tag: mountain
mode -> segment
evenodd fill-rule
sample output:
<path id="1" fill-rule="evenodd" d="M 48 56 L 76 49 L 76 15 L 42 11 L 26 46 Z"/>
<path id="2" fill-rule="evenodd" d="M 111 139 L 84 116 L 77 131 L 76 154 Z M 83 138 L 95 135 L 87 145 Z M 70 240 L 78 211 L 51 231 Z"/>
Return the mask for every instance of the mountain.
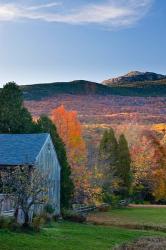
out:
<path id="1" fill-rule="evenodd" d="M 65 82 L 46 83 L 40 84 L 28 85 L 20 86 L 23 92 L 25 100 L 40 100 L 44 98 L 48 98 L 57 95 L 62 94 L 83 95 L 104 95 L 111 94 L 112 92 L 110 87 L 105 85 L 93 82 L 82 80 L 75 80 L 77 81 Z"/>
<path id="2" fill-rule="evenodd" d="M 157 83 L 161 84 L 162 82 L 166 83 L 166 76 L 164 75 L 158 74 L 151 72 L 147 72 L 131 71 L 125 75 L 115 78 L 110 79 L 103 81 L 103 85 L 104 84 L 108 86 L 113 86 L 120 85 L 124 86 L 126 85 L 139 86 L 140 83 L 148 83 L 152 84 L 153 83 Z"/>
<path id="3" fill-rule="evenodd" d="M 45 83 L 29 85 L 25 85 L 19 86 L 23 92 L 24 98 L 26 100 L 37 100 L 48 99 L 55 96 L 64 94 L 71 95 L 83 95 L 81 96 L 90 95 L 99 95 L 104 96 L 108 95 L 131 96 L 138 96 L 142 97 L 155 96 L 166 96 L 166 76 L 150 72 L 146 72 L 144 73 L 136 71 L 133 71 L 123 76 L 103 81 L 102 83 L 98 83 L 89 81 L 81 80 L 77 80 L 69 82 L 63 82 Z"/>
<path id="4" fill-rule="evenodd" d="M 63 82 L 47 83 L 30 85 L 20 86 L 23 92 L 25 100 L 40 100 L 44 98 L 48 98 L 53 96 L 62 94 L 79 95 L 109 95 L 132 96 L 140 96 L 144 97 L 151 96 L 166 96 L 166 76 L 154 73 L 148 72 L 143 73 L 136 71 L 132 71 L 126 75 L 108 80 L 103 81 L 103 84 L 99 83 L 82 80 L 77 80 L 69 82 Z"/>

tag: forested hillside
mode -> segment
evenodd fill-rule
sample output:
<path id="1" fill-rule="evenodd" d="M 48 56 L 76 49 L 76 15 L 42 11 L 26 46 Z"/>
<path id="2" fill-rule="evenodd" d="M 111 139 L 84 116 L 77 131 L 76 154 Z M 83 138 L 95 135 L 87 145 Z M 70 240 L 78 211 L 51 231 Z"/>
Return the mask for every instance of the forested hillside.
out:
<path id="1" fill-rule="evenodd" d="M 60 94 L 65 94 L 80 95 L 95 94 L 104 95 L 111 94 L 111 89 L 107 86 L 93 82 L 86 81 L 82 80 L 77 80 L 79 81 L 65 82 L 50 83 L 37 84 L 31 85 L 21 86 L 22 92 L 23 90 L 24 98 L 27 100 L 39 100 L 43 98 L 47 98 Z"/>
<path id="2" fill-rule="evenodd" d="M 20 86 L 24 94 L 24 98 L 27 100 L 40 100 L 44 98 L 48 98 L 60 94 L 85 95 L 112 95 L 148 97 L 149 96 L 166 96 L 166 77 L 161 78 L 157 74 L 153 73 L 156 76 L 152 75 L 149 79 L 145 74 L 145 77 L 122 77 L 102 82 L 104 84 L 82 80 L 78 80 L 70 82 L 63 82 L 47 83 L 30 85 Z"/>

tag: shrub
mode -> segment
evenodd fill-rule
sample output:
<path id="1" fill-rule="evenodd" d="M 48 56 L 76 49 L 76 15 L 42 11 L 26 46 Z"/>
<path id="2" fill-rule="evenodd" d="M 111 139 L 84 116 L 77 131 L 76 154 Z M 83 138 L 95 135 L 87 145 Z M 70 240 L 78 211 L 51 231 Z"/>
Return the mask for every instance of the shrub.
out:
<path id="1" fill-rule="evenodd" d="M 66 220 L 74 222 L 81 223 L 86 222 L 86 216 L 82 214 L 80 214 L 70 210 L 63 210 L 62 213 L 63 218 Z"/>
<path id="2" fill-rule="evenodd" d="M 1 216 L 0 219 L 0 229 L 8 228 L 9 219 L 5 217 Z"/>
<path id="3" fill-rule="evenodd" d="M 108 212 L 110 208 L 110 206 L 106 204 L 104 204 L 100 206 L 99 205 L 98 210 L 100 212 Z"/>
<path id="4" fill-rule="evenodd" d="M 121 197 L 116 195 L 112 195 L 111 198 L 111 206 L 114 208 L 120 208 L 121 207 L 120 203 L 121 199 Z"/>
<path id="5" fill-rule="evenodd" d="M 49 214 L 53 214 L 55 211 L 55 210 L 52 206 L 51 204 L 46 204 L 44 208 L 44 211 Z"/>
<path id="6" fill-rule="evenodd" d="M 44 223 L 44 220 L 42 216 L 38 216 L 34 217 L 32 224 L 32 226 L 35 232 L 39 232 L 41 228 Z"/>
<path id="7" fill-rule="evenodd" d="M 6 217 L 2 217 L 1 215 L 0 220 L 0 229 L 8 229 L 12 231 L 19 231 L 21 228 L 20 224 L 17 223 L 15 219 L 16 218 L 10 217 L 12 218 Z"/>
<path id="8" fill-rule="evenodd" d="M 50 224 L 52 220 L 53 216 L 45 212 L 43 213 L 39 216 L 43 219 L 43 223 L 46 224 Z"/>
<path id="9" fill-rule="evenodd" d="M 17 222 L 15 218 L 11 218 L 8 223 L 8 229 L 12 231 L 20 231 L 21 227 L 21 225 Z"/>
<path id="10" fill-rule="evenodd" d="M 46 204 L 44 208 L 44 211 L 42 215 L 41 215 L 43 219 L 45 224 L 49 224 L 53 221 L 52 220 L 56 221 L 57 219 L 57 218 L 54 214 L 55 210 L 51 204 Z"/>
<path id="11" fill-rule="evenodd" d="M 19 232 L 21 229 L 20 223 L 19 225 L 17 222 L 14 222 L 10 224 L 9 225 L 8 229 L 15 232 Z"/>
<path id="12" fill-rule="evenodd" d="M 53 215 L 52 217 L 53 221 L 56 221 L 54 222 L 58 221 L 59 217 L 58 215 Z"/>

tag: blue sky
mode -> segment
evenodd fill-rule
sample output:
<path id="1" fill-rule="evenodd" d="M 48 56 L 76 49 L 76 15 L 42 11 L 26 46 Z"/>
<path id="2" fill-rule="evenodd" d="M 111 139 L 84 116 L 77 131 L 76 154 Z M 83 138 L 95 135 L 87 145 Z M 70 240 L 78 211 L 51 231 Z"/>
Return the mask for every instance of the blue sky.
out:
<path id="1" fill-rule="evenodd" d="M 19 84 L 30 84 L 42 82 L 67 81 L 78 79 L 85 79 L 100 82 L 105 79 L 126 73 L 131 70 L 150 71 L 166 74 L 166 0 L 56 0 L 28 0 L 12 0 L 0 0 L 0 84 L 10 81 L 15 81 Z"/>

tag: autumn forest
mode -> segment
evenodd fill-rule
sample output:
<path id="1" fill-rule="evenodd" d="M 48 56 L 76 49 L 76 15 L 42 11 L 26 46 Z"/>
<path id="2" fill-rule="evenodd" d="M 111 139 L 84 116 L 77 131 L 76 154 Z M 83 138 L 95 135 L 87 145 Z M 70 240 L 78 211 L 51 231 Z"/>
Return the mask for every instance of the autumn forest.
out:
<path id="1" fill-rule="evenodd" d="M 48 116 L 49 123 L 53 123 L 59 136 L 64 144 L 66 150 L 67 158 L 71 171 L 71 177 L 73 188 L 72 202 L 77 203 L 97 204 L 103 202 L 112 202 L 116 200 L 128 199 L 132 202 L 137 203 L 142 203 L 146 202 L 164 204 L 166 197 L 166 164 L 165 160 L 166 152 L 166 138 L 165 97 L 140 97 L 86 94 L 80 95 L 62 94 L 58 94 L 53 96 L 39 100 L 24 100 L 24 105 L 29 110 L 28 119 L 37 124 L 38 128 L 31 132 L 41 131 L 42 124 Z M 9 90 L 13 88 L 12 83 L 6 85 L 1 93 L 5 95 L 11 95 L 10 100 L 14 94 Z M 15 109 L 14 104 L 8 104 L 5 98 L 5 109 L 9 105 L 10 109 L 9 112 L 12 117 Z M 5 132 L 12 131 L 11 119 L 6 129 L 1 123 L 1 132 Z M 24 132 L 29 132 L 25 124 Z M 14 129 L 13 132 L 20 132 L 18 127 L 18 131 Z M 3 117 L 3 119 L 8 119 L 8 117 Z M 3 111 L 0 112 L 2 117 Z"/>

